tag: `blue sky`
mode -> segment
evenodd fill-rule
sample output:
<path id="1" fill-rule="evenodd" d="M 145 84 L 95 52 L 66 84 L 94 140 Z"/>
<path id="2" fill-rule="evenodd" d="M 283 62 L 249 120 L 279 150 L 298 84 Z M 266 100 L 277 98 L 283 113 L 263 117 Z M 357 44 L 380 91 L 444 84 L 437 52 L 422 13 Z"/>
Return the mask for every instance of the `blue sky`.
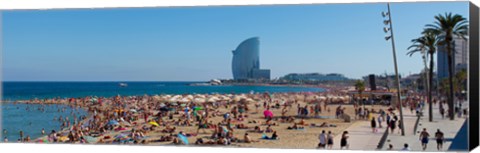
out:
<path id="1" fill-rule="evenodd" d="M 358 78 L 373 73 L 379 74 L 384 72 L 393 73 L 393 61 L 391 43 L 384 40 L 382 11 L 387 11 L 386 3 L 365 3 L 359 4 L 280 5 L 268 6 L 165 7 L 161 8 L 43 10 L 3 11 L 2 15 L 3 29 L 3 79 L 7 81 L 201 81 L 216 78 L 232 78 L 231 66 L 232 52 L 239 43 L 248 38 L 256 36 L 260 37 L 260 68 L 271 69 L 272 79 L 291 73 L 305 73 L 309 72 L 330 73 L 340 73 L 352 78 Z M 429 3 L 392 3 L 391 7 L 399 68 L 400 73 L 406 75 L 419 72 L 423 66 L 420 55 L 410 57 L 405 55 L 411 39 L 418 37 L 425 24 L 432 23 L 436 14 L 450 12 L 462 15 L 468 19 L 468 2 L 431 2 Z"/>

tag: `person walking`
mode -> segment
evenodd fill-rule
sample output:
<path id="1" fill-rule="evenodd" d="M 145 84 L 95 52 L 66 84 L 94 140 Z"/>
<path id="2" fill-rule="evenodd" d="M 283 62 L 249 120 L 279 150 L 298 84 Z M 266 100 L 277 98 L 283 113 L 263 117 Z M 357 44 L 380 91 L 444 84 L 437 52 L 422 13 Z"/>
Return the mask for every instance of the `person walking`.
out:
<path id="1" fill-rule="evenodd" d="M 377 131 L 376 126 L 376 122 L 375 117 L 372 117 L 371 122 L 372 133 L 376 133 L 377 132 L 376 129 Z"/>
<path id="2" fill-rule="evenodd" d="M 389 126 L 391 130 L 391 134 L 392 132 L 393 134 L 396 127 L 396 121 L 392 119 L 393 120 L 390 120 Z"/>
<path id="3" fill-rule="evenodd" d="M 420 134 L 419 138 L 421 142 L 422 146 L 422 149 L 425 151 L 427 147 L 429 139 L 429 135 L 430 136 L 425 127 L 422 132 Z"/>
<path id="4" fill-rule="evenodd" d="M 379 116 L 377 119 L 378 123 L 378 127 L 381 128 L 382 128 L 383 116 Z"/>
<path id="5" fill-rule="evenodd" d="M 444 135 L 444 133 L 439 130 L 441 129 L 437 129 L 437 133 L 436 131 L 435 136 L 437 144 L 437 150 L 439 151 L 443 149 Z"/>
<path id="6" fill-rule="evenodd" d="M 327 134 L 326 136 L 325 130 L 322 130 L 322 132 L 319 136 L 319 139 L 320 141 L 318 145 L 318 148 L 322 148 L 325 149 L 327 138 Z"/>
<path id="7" fill-rule="evenodd" d="M 349 136 L 347 135 L 348 133 L 348 131 L 344 131 L 341 138 L 340 145 L 340 149 L 345 149 L 343 148 L 348 149 L 349 147 L 348 140 Z"/>

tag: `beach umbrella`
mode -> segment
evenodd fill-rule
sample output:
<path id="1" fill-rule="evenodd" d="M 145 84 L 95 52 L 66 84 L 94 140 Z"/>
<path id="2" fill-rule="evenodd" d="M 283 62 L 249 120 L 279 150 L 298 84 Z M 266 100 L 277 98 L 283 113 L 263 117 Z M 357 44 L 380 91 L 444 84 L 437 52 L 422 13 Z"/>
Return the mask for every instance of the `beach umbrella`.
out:
<path id="1" fill-rule="evenodd" d="M 137 113 L 137 110 L 133 109 L 130 109 L 130 112 Z"/>
<path id="2" fill-rule="evenodd" d="M 155 126 L 159 126 L 159 124 L 157 122 L 153 121 L 152 121 L 148 123 Z"/>
<path id="3" fill-rule="evenodd" d="M 166 105 L 164 103 L 160 103 L 159 107 L 160 106 L 161 107 L 165 107 Z"/>
<path id="4" fill-rule="evenodd" d="M 179 106 L 184 107 L 186 106 L 186 104 L 182 104 Z"/>
<path id="5" fill-rule="evenodd" d="M 187 98 L 183 98 L 179 100 L 179 102 L 186 103 L 191 101 L 191 100 Z"/>
<path id="6" fill-rule="evenodd" d="M 119 122 L 115 120 L 111 120 L 107 123 L 110 125 L 119 125 Z"/>
<path id="7" fill-rule="evenodd" d="M 195 98 L 193 101 L 196 103 L 204 103 L 206 101 L 205 98 Z"/>

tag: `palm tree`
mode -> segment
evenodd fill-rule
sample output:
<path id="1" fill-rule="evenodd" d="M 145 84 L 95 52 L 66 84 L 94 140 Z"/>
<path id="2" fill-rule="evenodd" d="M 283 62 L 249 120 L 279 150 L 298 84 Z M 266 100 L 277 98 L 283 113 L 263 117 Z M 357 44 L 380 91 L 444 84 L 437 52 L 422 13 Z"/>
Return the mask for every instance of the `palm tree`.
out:
<path id="1" fill-rule="evenodd" d="M 358 92 L 359 94 L 359 98 L 360 96 L 361 100 L 363 100 L 362 95 L 362 93 L 365 89 L 365 83 L 363 81 L 359 80 L 357 80 L 355 84 L 355 88 Z M 365 105 L 363 102 L 363 109 L 365 109 Z"/>
<path id="2" fill-rule="evenodd" d="M 448 114 L 451 120 L 455 119 L 454 118 L 454 104 L 453 77 L 454 73 L 453 64 L 453 47 L 452 49 L 453 37 L 456 36 L 464 39 L 468 39 L 466 38 L 468 31 L 468 23 L 467 19 L 462 16 L 457 14 L 453 15 L 450 13 L 445 13 L 444 17 L 440 14 L 435 17 L 436 21 L 432 24 L 426 24 L 427 29 L 424 31 L 434 32 L 440 38 L 439 45 L 446 45 L 446 48 L 448 60 L 449 81 L 450 87 L 449 85 L 448 103 L 449 110 Z"/>
<path id="3" fill-rule="evenodd" d="M 436 48 L 438 39 L 436 35 L 434 33 L 426 31 L 427 32 L 423 32 L 424 36 L 421 37 L 416 39 L 411 40 L 412 44 L 407 50 L 411 50 L 406 54 L 411 56 L 415 53 L 418 52 L 425 54 L 425 52 L 429 54 L 430 60 L 430 65 L 428 75 L 429 86 L 427 91 L 428 93 L 429 113 L 429 121 L 432 122 L 433 120 L 432 100 L 432 96 L 433 86 L 432 87 L 433 82 L 433 78 L 434 60 L 434 55 L 436 52 Z"/>

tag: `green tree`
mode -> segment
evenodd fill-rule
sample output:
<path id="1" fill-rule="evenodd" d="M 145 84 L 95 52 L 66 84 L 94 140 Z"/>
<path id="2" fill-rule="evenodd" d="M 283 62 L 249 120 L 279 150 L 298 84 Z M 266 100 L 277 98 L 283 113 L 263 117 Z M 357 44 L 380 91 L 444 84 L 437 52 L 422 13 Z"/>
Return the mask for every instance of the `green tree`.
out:
<path id="1" fill-rule="evenodd" d="M 423 36 L 416 39 L 410 40 L 413 44 L 408 48 L 409 52 L 406 54 L 412 56 L 413 54 L 418 52 L 423 54 L 428 53 L 430 60 L 429 59 L 430 66 L 428 69 L 428 74 L 429 88 L 427 91 L 428 95 L 429 111 L 429 121 L 432 122 L 433 120 L 432 100 L 432 96 L 433 86 L 432 87 L 433 81 L 434 57 L 435 52 L 436 54 L 436 48 L 438 40 L 438 37 L 433 32 L 429 31 L 423 31 Z"/>
<path id="2" fill-rule="evenodd" d="M 453 37 L 456 36 L 465 39 L 468 33 L 468 22 L 466 18 L 458 14 L 452 15 L 452 13 L 445 13 L 445 15 L 438 14 L 440 15 L 435 16 L 435 20 L 434 24 L 427 24 L 425 32 L 432 32 L 436 34 L 440 38 L 439 45 L 446 46 L 447 56 L 448 57 L 449 85 L 448 101 L 449 111 L 448 113 L 452 121 L 454 118 L 454 101 L 453 80 L 454 76 L 453 59 Z"/>
<path id="3" fill-rule="evenodd" d="M 358 80 L 355 82 L 355 88 L 358 92 L 359 94 L 359 98 L 360 96 L 361 100 L 363 100 L 362 95 L 363 91 L 365 91 L 365 85 L 364 81 Z M 365 105 L 363 102 L 363 109 L 365 109 Z"/>

